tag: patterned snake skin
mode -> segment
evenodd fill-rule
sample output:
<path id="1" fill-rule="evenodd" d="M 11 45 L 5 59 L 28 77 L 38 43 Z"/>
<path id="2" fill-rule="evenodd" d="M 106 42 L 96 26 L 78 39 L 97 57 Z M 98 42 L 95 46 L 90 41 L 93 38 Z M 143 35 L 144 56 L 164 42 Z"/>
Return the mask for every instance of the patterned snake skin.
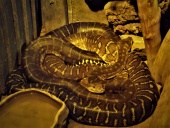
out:
<path id="1" fill-rule="evenodd" d="M 149 117 L 153 112 L 156 106 L 159 96 L 157 86 L 152 78 L 148 68 L 144 62 L 142 62 L 138 56 L 134 54 L 130 54 L 129 51 L 131 44 L 131 39 L 120 40 L 119 37 L 113 34 L 111 29 L 104 24 L 89 22 L 81 22 L 79 23 L 74 23 L 64 26 L 49 33 L 44 37 L 42 37 L 30 43 L 24 51 L 22 62 L 22 66 L 20 66 L 9 75 L 6 80 L 6 86 L 8 94 L 27 88 L 38 88 L 52 93 L 65 102 L 70 111 L 71 118 L 81 123 L 93 125 L 110 126 L 131 126 L 140 123 Z M 88 85 L 94 87 L 101 84 L 104 91 L 101 93 L 96 92 L 88 88 Z M 84 46 L 82 50 L 77 47 L 78 43 L 83 43 Z"/>

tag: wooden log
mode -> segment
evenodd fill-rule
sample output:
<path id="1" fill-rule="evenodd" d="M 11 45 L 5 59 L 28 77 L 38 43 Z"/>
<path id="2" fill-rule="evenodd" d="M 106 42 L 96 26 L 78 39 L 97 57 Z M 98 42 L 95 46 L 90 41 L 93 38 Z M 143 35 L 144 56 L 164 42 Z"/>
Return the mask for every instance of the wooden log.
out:
<path id="1" fill-rule="evenodd" d="M 169 111 L 170 113 L 170 98 L 169 100 L 170 94 L 170 85 L 169 87 L 170 79 L 170 67 L 169 69 L 170 61 L 169 57 L 170 53 L 170 44 L 169 46 L 170 40 L 170 30 L 169 30 L 162 43 L 161 45 L 160 25 L 160 9 L 156 0 L 151 0 L 143 1 L 137 0 L 138 4 L 139 14 L 139 16 L 141 20 L 143 36 L 144 36 L 145 42 L 146 51 L 148 59 L 148 65 L 152 74 L 152 75 L 157 83 L 159 83 L 163 86 L 163 90 L 162 92 L 156 108 L 153 115 L 152 114 L 152 119 L 150 120 L 149 127 L 158 128 L 166 128 L 170 127 L 170 121 L 169 123 L 170 116 Z"/>
<path id="2" fill-rule="evenodd" d="M 165 83 L 166 81 L 167 83 L 167 80 L 170 75 L 170 67 L 169 69 L 170 61 L 169 57 L 170 53 L 170 30 L 169 30 L 164 39 L 160 47 L 157 55 L 153 64 L 152 70 L 152 74 L 157 83 L 161 83 L 164 87 Z"/>
<path id="3" fill-rule="evenodd" d="M 169 123 L 170 115 L 170 97 L 170 85 L 169 87 L 170 81 L 170 67 L 169 69 L 170 61 L 169 57 L 170 53 L 170 30 L 169 30 L 165 37 L 163 41 L 153 64 L 153 72 L 154 78 L 158 81 L 156 82 L 162 83 L 163 87 L 163 89 L 159 100 L 155 111 L 153 115 L 152 114 L 152 119 L 149 127 L 156 128 L 166 128 L 170 127 L 170 121 Z"/>
<path id="4" fill-rule="evenodd" d="M 161 14 L 161 10 L 159 6 L 158 5 L 158 0 L 137 0 L 138 12 L 138 13 L 140 20 L 141 24 L 142 32 L 144 38 L 146 51 L 148 61 L 148 65 L 152 74 L 152 69 L 153 63 L 158 52 L 159 48 L 161 44 L 160 24 Z"/>

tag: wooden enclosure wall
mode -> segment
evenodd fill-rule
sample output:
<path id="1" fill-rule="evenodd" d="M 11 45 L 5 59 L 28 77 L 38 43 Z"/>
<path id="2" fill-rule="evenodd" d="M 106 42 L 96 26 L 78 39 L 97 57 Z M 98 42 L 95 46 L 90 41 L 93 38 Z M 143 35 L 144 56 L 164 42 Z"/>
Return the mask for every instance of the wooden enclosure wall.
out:
<path id="1" fill-rule="evenodd" d="M 16 63 L 20 63 L 21 53 L 21 47 L 23 43 L 28 43 L 32 40 L 36 38 L 37 38 L 39 29 L 38 28 L 41 24 L 41 21 L 38 21 L 38 16 L 37 18 L 39 11 L 39 0 L 0 0 L 0 27 L 1 25 L 0 34 L 0 84 L 0 94 L 4 92 L 4 87 L 5 79 L 7 75 L 14 67 Z M 17 54 L 19 59 L 17 61 Z M 38 24 L 39 26 L 37 26 L 37 22 Z"/>
<path id="2" fill-rule="evenodd" d="M 106 18 L 104 10 L 103 11 L 95 12 L 91 11 L 88 6 L 85 2 L 84 0 L 41 0 L 42 21 L 42 28 L 41 35 L 43 35 L 48 32 L 59 27 L 69 23 L 78 22 L 83 22 L 81 21 L 88 22 L 90 21 L 95 22 L 100 22 L 105 23 L 107 24 L 108 22 Z"/>

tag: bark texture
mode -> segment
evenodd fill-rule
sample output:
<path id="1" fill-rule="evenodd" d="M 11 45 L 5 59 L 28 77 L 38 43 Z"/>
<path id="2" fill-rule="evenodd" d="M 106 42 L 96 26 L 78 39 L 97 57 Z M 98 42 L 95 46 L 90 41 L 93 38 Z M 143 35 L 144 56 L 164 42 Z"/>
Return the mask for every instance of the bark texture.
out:
<path id="1" fill-rule="evenodd" d="M 152 68 L 150 67 L 153 67 L 153 63 L 158 52 L 159 48 L 161 44 L 160 24 L 161 14 L 161 10 L 159 6 L 158 5 L 158 1 L 156 0 L 144 0 L 146 1 L 137 0 L 138 9 L 138 13 L 140 20 L 142 31 L 143 36 L 145 44 L 146 53 L 148 61 L 148 65 L 151 70 Z M 151 71 L 152 73 L 152 70 Z"/>

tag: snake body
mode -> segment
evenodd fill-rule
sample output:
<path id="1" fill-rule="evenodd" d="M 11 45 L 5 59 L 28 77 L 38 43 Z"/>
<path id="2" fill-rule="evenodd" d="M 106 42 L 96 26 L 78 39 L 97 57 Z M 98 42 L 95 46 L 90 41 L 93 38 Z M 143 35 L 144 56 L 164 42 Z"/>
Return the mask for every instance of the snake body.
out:
<path id="1" fill-rule="evenodd" d="M 128 54 L 130 39 L 125 40 L 121 40 L 111 32 L 111 29 L 104 24 L 87 22 L 88 23 L 75 23 L 64 26 L 49 33 L 44 37 L 39 38 L 28 45 L 25 50 L 22 61 L 22 66 L 12 72 L 7 78 L 6 82 L 7 92 L 10 93 L 28 88 L 37 88 L 45 90 L 55 95 L 65 102 L 70 111 L 70 116 L 75 120 L 84 124 L 108 126 L 130 126 L 141 122 L 150 116 L 153 112 L 159 98 L 157 86 L 152 78 L 148 68 L 144 62 L 142 62 L 138 56 L 133 54 Z M 92 46 L 104 39 L 103 47 L 99 47 L 95 50 L 91 47 L 88 48 L 86 43 L 84 46 L 92 51 L 81 50 L 72 44 L 68 43 L 72 40 L 88 38 Z M 80 82 L 83 78 L 88 79 L 88 84 L 100 84 L 104 85 L 105 91 L 104 93 L 98 94 L 90 92 L 86 87 L 81 85 Z M 117 49 L 108 51 L 111 46 L 115 46 Z M 112 56 L 114 61 L 109 60 L 109 56 Z M 99 35 L 97 36 L 91 36 L 93 35 Z M 77 33 L 80 34 L 73 35 Z M 95 51 L 98 55 L 94 53 Z"/>

